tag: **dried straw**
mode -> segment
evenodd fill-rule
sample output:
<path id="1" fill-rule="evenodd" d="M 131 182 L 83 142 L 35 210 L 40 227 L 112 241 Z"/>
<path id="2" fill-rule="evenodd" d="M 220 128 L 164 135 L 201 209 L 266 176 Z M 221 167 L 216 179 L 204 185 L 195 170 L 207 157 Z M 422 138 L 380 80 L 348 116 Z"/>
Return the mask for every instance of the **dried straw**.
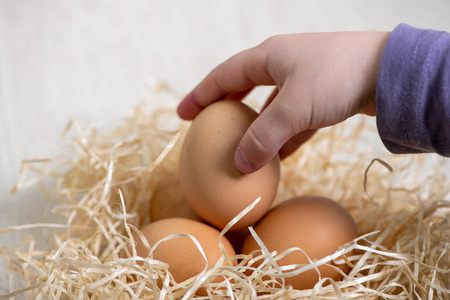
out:
<path id="1" fill-rule="evenodd" d="M 343 124 L 322 130 L 309 142 L 282 163 L 282 176 L 275 204 L 298 195 L 313 194 L 330 197 L 344 205 L 354 217 L 361 235 L 328 257 L 302 265 L 281 266 L 276 262 L 291 252 L 303 250 L 294 247 L 282 253 L 269 252 L 253 230 L 251 232 L 262 248 L 249 255 L 238 254 L 239 265 L 233 267 L 223 263 L 229 259 L 226 254 L 213 266 L 209 266 L 197 276 L 181 283 L 174 282 L 166 263 L 149 258 L 136 257 L 135 238 L 141 236 L 138 228 L 150 222 L 149 211 L 154 188 L 162 183 L 158 179 L 176 175 L 180 148 L 188 124 L 178 121 L 173 110 L 180 97 L 165 84 L 154 84 L 150 98 L 136 107 L 129 116 L 111 128 L 83 130 L 76 121 L 71 121 L 63 132 L 67 143 L 56 158 L 24 162 L 22 176 L 14 191 L 38 184 L 49 198 L 56 202 L 53 212 L 65 218 L 66 224 L 36 224 L 6 228 L 0 232 L 49 228 L 53 230 L 54 247 L 51 251 L 36 250 L 34 236 L 29 237 L 15 248 L 1 247 L 0 254 L 9 261 L 10 293 L 0 295 L 0 299 L 23 295 L 33 299 L 176 299 L 200 298 L 194 294 L 198 288 L 205 287 L 210 298 L 243 299 L 450 299 L 450 218 L 449 181 L 445 174 L 449 162 L 434 155 L 391 155 L 372 140 L 376 130 L 373 121 L 361 116 Z M 346 259 L 352 270 L 340 283 L 324 277 L 312 290 L 296 290 L 282 284 L 277 279 L 298 274 L 331 262 L 352 251 L 357 254 Z M 249 210 L 250 206 L 232 221 L 221 235 Z M 224 276 L 225 281 L 213 282 L 217 276 Z M 265 260 L 255 269 L 255 260 Z M 158 288 L 157 281 L 164 281 L 163 288 Z M 244 275 L 247 269 L 254 270 L 250 275 Z M 177 238 L 182 233 L 167 238 Z"/>

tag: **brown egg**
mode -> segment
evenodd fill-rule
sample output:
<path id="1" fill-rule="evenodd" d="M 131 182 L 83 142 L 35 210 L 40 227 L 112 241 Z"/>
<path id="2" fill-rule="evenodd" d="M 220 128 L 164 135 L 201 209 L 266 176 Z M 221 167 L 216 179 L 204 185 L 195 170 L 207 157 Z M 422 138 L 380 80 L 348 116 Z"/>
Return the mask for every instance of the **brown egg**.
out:
<path id="1" fill-rule="evenodd" d="M 208 262 L 208 266 L 211 266 L 217 262 L 222 255 L 219 245 L 219 236 L 220 232 L 216 229 L 210 226 L 200 222 L 192 220 L 180 218 L 170 218 L 154 222 L 142 228 L 141 231 L 151 246 L 162 239 L 172 234 L 181 233 L 186 233 L 192 235 L 198 240 L 204 251 Z M 175 238 L 161 243 L 153 253 L 153 258 L 159 260 L 168 264 L 170 272 L 177 283 L 180 283 L 199 274 L 205 267 L 205 261 L 194 242 L 190 237 L 186 237 Z M 145 258 L 149 253 L 143 244 L 140 238 L 136 238 L 137 242 L 136 250 L 138 255 Z M 222 241 L 228 256 L 234 256 L 235 252 L 229 241 L 223 236 Z M 204 294 L 205 291 L 200 290 L 199 294 Z M 234 259 L 231 263 L 235 264 L 237 263 Z"/>
<path id="2" fill-rule="evenodd" d="M 351 241 L 358 236 L 356 224 L 350 214 L 342 205 L 328 198 L 316 196 L 302 196 L 283 202 L 272 209 L 268 213 L 254 228 L 257 234 L 270 252 L 275 251 L 279 254 L 292 247 L 297 247 L 305 251 L 311 260 L 323 258 L 335 252 L 339 246 Z M 309 270 L 296 276 L 285 278 L 286 285 L 290 285 L 296 289 L 306 289 L 313 288 L 320 278 L 316 270 Z M 308 264 L 309 260 L 302 252 L 296 251 L 277 261 L 278 266 L 296 264 Z M 328 277 L 338 281 L 342 279 L 341 275 L 330 266 L 323 265 L 318 268 L 322 278 Z M 242 251 L 245 255 L 260 249 L 252 235 L 248 235 L 244 243 Z M 347 273 L 351 269 L 345 264 L 335 266 Z"/>
<path id="3" fill-rule="evenodd" d="M 252 122 L 257 116 L 256 112 L 243 103 L 233 100 L 222 100 L 207 106 L 193 121 L 184 141 L 180 157 L 179 172 L 180 185 L 188 203 L 196 214 L 209 223 L 218 228 L 222 229 L 236 216 L 260 196 L 261 200 L 258 205 L 238 222 L 231 230 L 237 230 L 253 224 L 258 220 L 269 210 L 276 194 L 280 175 L 280 164 L 278 155 L 263 168 L 251 174 L 243 174 L 236 167 L 234 161 L 234 155 L 240 140 Z"/>
<path id="4" fill-rule="evenodd" d="M 242 247 L 245 240 L 249 233 L 249 231 L 248 227 L 246 227 L 238 230 L 230 231 L 226 232 L 225 237 L 229 240 L 233 247 L 236 253 L 241 253 Z"/>
<path id="5" fill-rule="evenodd" d="M 163 219 L 170 218 L 185 218 L 199 221 L 203 221 L 192 210 L 186 201 L 181 190 L 178 178 L 175 174 L 169 174 L 161 176 L 154 190 L 150 205 L 150 214 L 152 222 Z"/>

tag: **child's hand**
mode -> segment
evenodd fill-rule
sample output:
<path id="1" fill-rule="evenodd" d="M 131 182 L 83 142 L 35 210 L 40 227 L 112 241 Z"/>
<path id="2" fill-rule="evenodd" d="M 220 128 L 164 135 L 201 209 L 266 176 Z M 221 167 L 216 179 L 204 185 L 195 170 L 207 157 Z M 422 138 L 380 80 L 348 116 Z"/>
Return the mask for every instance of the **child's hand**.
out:
<path id="1" fill-rule="evenodd" d="M 381 58 L 389 33 L 385 32 L 345 32 L 341 33 L 324 33 L 281 35 L 272 37 L 256 47 L 244 51 L 232 57 L 217 67 L 200 82 L 179 104 L 178 113 L 181 118 L 191 120 L 207 105 L 215 101 L 226 98 L 242 99 L 256 85 L 275 85 L 276 89 L 268 100 L 260 116 L 253 122 L 240 142 L 235 155 L 235 162 L 238 169 L 245 173 L 250 173 L 262 167 L 279 152 L 282 158 L 294 152 L 303 142 L 310 138 L 317 129 L 336 124 L 359 112 L 375 116 L 375 95 L 378 71 Z"/>

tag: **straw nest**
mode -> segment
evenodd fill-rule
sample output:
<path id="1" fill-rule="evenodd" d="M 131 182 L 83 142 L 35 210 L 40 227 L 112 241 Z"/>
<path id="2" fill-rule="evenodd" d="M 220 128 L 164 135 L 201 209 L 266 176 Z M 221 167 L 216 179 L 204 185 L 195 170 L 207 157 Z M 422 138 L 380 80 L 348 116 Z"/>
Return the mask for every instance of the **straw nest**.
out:
<path id="1" fill-rule="evenodd" d="M 23 162 L 23 176 L 14 191 L 39 182 L 44 193 L 55 202 L 53 212 L 65 218 L 65 224 L 34 224 L 5 229 L 0 232 L 33 228 L 52 230 L 54 243 L 51 251 L 36 250 L 33 236 L 14 248 L 0 247 L 0 254 L 9 261 L 10 286 L 12 290 L 0 298 L 24 295 L 32 299 L 167 299 L 196 298 L 195 291 L 200 287 L 206 288 L 209 298 L 234 299 L 450 299 L 450 216 L 449 181 L 444 174 L 450 164 L 436 155 L 411 155 L 393 156 L 372 140 L 376 131 L 373 120 L 362 116 L 321 131 L 293 155 L 282 162 L 281 180 L 275 204 L 297 195 L 312 194 L 327 196 L 341 203 L 350 211 L 358 226 L 360 236 L 340 249 L 341 253 L 357 249 L 347 262 L 353 269 L 340 283 L 324 278 L 311 290 L 296 290 L 279 283 L 276 279 L 299 273 L 335 259 L 336 255 L 307 265 L 283 266 L 288 272 L 280 274 L 277 262 L 284 253 L 255 252 L 250 255 L 237 254 L 238 266 L 221 265 L 229 257 L 224 257 L 195 277 L 180 283 L 173 282 L 165 262 L 134 256 L 134 247 L 139 228 L 150 222 L 149 209 L 155 187 L 163 184 L 160 179 L 169 176 L 176 176 L 180 146 L 188 124 L 177 120 L 174 107 L 181 97 L 164 84 L 155 84 L 148 99 L 136 107 L 129 116 L 109 128 L 83 130 L 77 122 L 70 122 L 64 132 L 67 142 L 58 155 L 52 159 Z M 254 257 L 265 256 L 264 264 L 249 277 L 244 274 Z M 224 276 L 226 280 L 218 283 L 212 281 L 218 276 Z M 166 282 L 161 289 L 157 284 L 158 277 Z"/>

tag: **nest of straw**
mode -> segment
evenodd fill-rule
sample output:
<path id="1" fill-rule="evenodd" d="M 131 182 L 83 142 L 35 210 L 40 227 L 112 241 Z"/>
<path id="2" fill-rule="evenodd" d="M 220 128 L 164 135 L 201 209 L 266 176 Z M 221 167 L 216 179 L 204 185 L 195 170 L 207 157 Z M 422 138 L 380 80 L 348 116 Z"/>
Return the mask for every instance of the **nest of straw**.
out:
<path id="1" fill-rule="evenodd" d="M 445 173 L 448 168 L 448 161 L 434 155 L 410 155 L 394 156 L 372 141 L 376 130 L 373 120 L 362 116 L 321 131 L 310 141 L 282 163 L 280 187 L 274 204 L 298 195 L 313 194 L 329 197 L 339 202 L 348 209 L 356 221 L 360 234 L 358 238 L 338 250 L 346 252 L 356 250 L 348 262 L 353 270 L 338 283 L 324 277 L 312 290 L 296 290 L 277 281 L 281 277 L 291 276 L 331 261 L 339 255 L 305 265 L 285 266 L 289 272 L 281 272 L 276 262 L 285 254 L 275 252 L 261 251 L 246 255 L 238 254 L 239 265 L 231 266 L 222 264 L 228 257 L 224 257 L 197 276 L 181 283 L 174 282 L 165 262 L 133 256 L 134 237 L 141 227 L 151 222 L 149 210 L 155 189 L 165 183 L 161 179 L 176 175 L 180 149 L 188 124 L 178 120 L 174 108 L 181 97 L 163 83 L 152 87 L 152 94 L 119 123 L 101 130 L 94 127 L 84 130 L 73 120 L 64 131 L 66 143 L 59 154 L 51 159 L 24 162 L 22 177 L 14 191 L 39 183 L 44 193 L 55 203 L 52 211 L 64 218 L 65 224 L 34 224 L 3 229 L 0 233 L 33 228 L 54 230 L 52 237 L 54 245 L 50 251 L 36 250 L 33 235 L 15 248 L 0 247 L 0 254 L 9 261 L 10 293 L 0 295 L 0 299 L 21 295 L 34 299 L 177 299 L 200 298 L 194 294 L 199 287 L 205 288 L 209 298 L 232 299 L 450 299 L 450 205 L 449 190 L 450 182 Z M 265 259 L 263 265 L 249 277 L 244 273 L 254 258 L 262 255 Z M 159 278 L 165 279 L 165 285 L 160 288 L 156 283 Z M 212 282 L 219 275 L 226 279 L 220 282 Z"/>

